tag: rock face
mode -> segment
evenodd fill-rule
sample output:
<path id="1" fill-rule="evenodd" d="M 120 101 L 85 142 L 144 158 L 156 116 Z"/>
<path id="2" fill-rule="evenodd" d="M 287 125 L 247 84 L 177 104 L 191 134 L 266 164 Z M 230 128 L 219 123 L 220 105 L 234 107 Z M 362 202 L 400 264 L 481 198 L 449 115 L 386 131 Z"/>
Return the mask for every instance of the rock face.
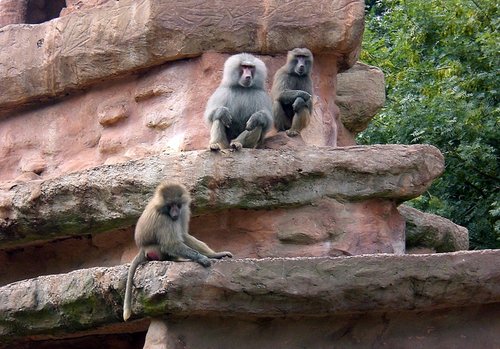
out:
<path id="1" fill-rule="evenodd" d="M 25 23 L 27 6 L 27 1 L 19 0 L 0 0 L 0 28 L 9 24 Z"/>
<path id="2" fill-rule="evenodd" d="M 0 118 L 0 140 L 3 144 L 0 153 L 5 165 L 0 168 L 0 180 L 12 180 L 25 181 L 40 177 L 49 178 L 99 165 L 121 162 L 159 153 L 167 149 L 172 151 L 206 149 L 210 132 L 202 120 L 205 103 L 220 81 L 223 62 L 229 55 L 207 53 L 200 57 L 167 64 L 140 75 L 134 75 L 123 80 L 109 82 L 42 108 L 14 112 L 10 118 Z M 306 144 L 319 146 L 336 144 L 344 146 L 355 144 L 353 137 L 338 119 L 338 109 L 330 97 L 334 92 L 332 62 L 328 57 L 317 57 L 313 74 L 315 85 L 315 108 L 310 126 L 303 131 L 302 138 Z M 283 54 L 275 57 L 261 56 L 269 68 L 269 81 L 277 69 L 286 62 Z M 35 159 L 45 165 L 36 173 L 28 166 Z M 48 131 L 41 133 L 37 131 L 41 128 Z M 72 122 L 67 123 L 69 114 Z"/>
<path id="3" fill-rule="evenodd" d="M 124 164 L 104 166 L 52 180 L 18 185 L 3 193 L 3 209 L 5 217 L 0 221 L 3 239 L 14 240 L 26 238 L 30 239 L 42 232 L 64 235 L 81 233 L 96 225 L 119 228 L 127 225 L 138 217 L 154 188 L 163 178 L 184 183 L 192 190 L 196 214 L 230 208 L 256 209 L 308 204 L 325 196 L 345 202 L 367 200 L 375 197 L 400 202 L 420 195 L 443 170 L 443 158 L 439 151 L 431 146 L 383 146 L 338 148 L 305 148 L 297 151 L 245 150 L 238 153 L 215 154 L 208 151 L 187 152 L 153 157 Z"/>
<path id="4" fill-rule="evenodd" d="M 356 146 L 355 138 L 385 102 L 384 83 L 382 71 L 357 62 L 363 29 L 364 1 L 256 1 L 65 0 L 0 0 L 0 91 L 0 348 L 140 348 L 145 342 L 145 348 L 284 348 L 379 347 L 470 347 L 478 343 L 486 347 L 498 347 L 500 301 L 498 251 L 447 253 L 467 248 L 467 231 L 445 220 L 398 205 L 423 193 L 444 170 L 444 156 L 431 145 Z M 208 152 L 209 129 L 201 120 L 206 102 L 220 82 L 224 61 L 232 54 L 247 50 L 262 59 L 268 68 L 267 90 L 277 69 L 285 63 L 286 50 L 305 46 L 314 53 L 313 86 L 314 109 L 309 126 L 295 139 L 272 130 L 260 150 Z M 235 259 L 218 261 L 207 270 L 194 263 L 155 262 L 139 267 L 134 284 L 133 321 L 124 323 L 121 317 L 126 267 L 138 251 L 133 241 L 134 225 L 158 183 L 166 179 L 185 184 L 193 196 L 190 232 L 216 250 L 232 250 Z M 405 255 L 405 245 L 414 252 L 417 247 L 445 253 L 429 255 Z"/>
<path id="5" fill-rule="evenodd" d="M 329 1 L 249 2 L 234 0 L 224 5 L 213 1 L 190 0 L 181 3 L 156 0 L 123 0 L 110 5 L 75 13 L 35 26 L 9 26 L 0 30 L 0 45 L 11 49 L 0 58 L 0 85 L 5 86 L 0 98 L 0 107 L 6 108 L 37 100 L 59 96 L 73 89 L 86 87 L 98 81 L 171 61 L 200 55 L 209 48 L 221 52 L 242 52 L 281 53 L 291 48 L 307 45 L 315 53 L 338 55 L 338 60 L 330 62 L 342 69 L 353 65 L 358 57 L 363 27 L 364 1 Z M 302 16 L 290 22 L 288 14 L 294 13 L 297 6 L 301 8 Z M 26 47 L 34 50 L 33 54 L 26 54 Z M 15 61 L 9 60 L 11 56 L 18 57 Z"/>

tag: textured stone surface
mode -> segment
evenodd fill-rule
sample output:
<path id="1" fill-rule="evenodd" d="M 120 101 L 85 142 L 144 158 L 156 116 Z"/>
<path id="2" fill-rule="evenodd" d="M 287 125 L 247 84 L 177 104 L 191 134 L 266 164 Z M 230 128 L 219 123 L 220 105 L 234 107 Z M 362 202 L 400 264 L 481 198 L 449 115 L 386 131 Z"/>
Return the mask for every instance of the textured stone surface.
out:
<path id="1" fill-rule="evenodd" d="M 364 23 L 364 2 L 359 0 L 315 1 L 291 1 L 251 2 L 240 0 L 225 2 L 198 0 L 175 2 L 155 0 L 123 0 L 113 2 L 111 6 L 101 6 L 85 11 L 79 11 L 36 26 L 30 25 L 8 26 L 0 29 L 0 46 L 10 48 L 0 52 L 0 84 L 3 88 L 0 98 L 0 106 L 3 110 L 26 103 L 58 97 L 71 90 L 80 89 L 107 79 L 170 61 L 197 56 L 208 50 L 220 52 L 238 52 L 245 51 L 274 54 L 281 53 L 295 47 L 307 46 L 315 53 L 336 55 L 338 67 L 342 69 L 352 66 L 358 57 Z"/>
<path id="2" fill-rule="evenodd" d="M 437 148 L 427 145 L 399 146 L 384 146 L 380 145 L 339 148 L 324 148 L 307 147 L 297 151 L 245 150 L 241 152 L 213 153 L 206 151 L 196 151 L 161 155 L 122 164 L 103 166 L 45 181 L 33 181 L 23 185 L 17 185 L 0 192 L 1 214 L 0 227 L 1 239 L 8 242 L 53 238 L 57 236 L 104 231 L 131 225 L 139 215 L 157 184 L 165 178 L 186 184 L 193 194 L 195 215 L 227 208 L 243 208 L 252 209 L 302 205 L 325 196 L 344 201 L 352 201 L 374 198 L 390 199 L 399 202 L 419 196 L 443 170 L 443 157 Z"/>
<path id="3" fill-rule="evenodd" d="M 342 202 L 329 198 L 323 198 L 299 207 L 255 210 L 231 209 L 196 216 L 191 220 L 190 233 L 205 242 L 215 250 L 230 250 L 236 258 L 291 257 L 313 257 L 355 255 L 373 253 L 404 253 L 405 244 L 404 237 L 405 221 L 398 212 L 394 201 L 385 199 L 372 199 L 353 202 Z M 133 227 L 90 235 L 91 227 L 86 233 L 79 236 L 14 248 L 0 249 L 0 285 L 32 277 L 98 266 L 113 266 L 130 262 L 137 252 L 133 237 Z M 32 263 L 33 258 L 37 258 L 37 263 Z"/>
<path id="4" fill-rule="evenodd" d="M 372 255 L 330 258 L 250 259 L 220 261 L 206 269 L 194 263 L 152 262 L 139 268 L 135 278 L 133 310 L 135 318 L 170 314 L 180 316 L 225 316 L 229 315 L 269 317 L 322 316 L 362 312 L 424 311 L 500 302 L 500 270 L 497 266 L 500 259 L 500 249 L 427 255 Z M 127 266 L 111 268 L 98 268 L 76 271 L 63 275 L 45 276 L 10 284 L 0 288 L 0 339 L 29 335 L 34 338 L 56 334 L 60 336 L 99 327 L 114 326 L 116 333 L 121 320 L 121 306 Z"/>
<path id="5" fill-rule="evenodd" d="M 156 321 L 148 331 L 148 336 L 162 337 L 164 348 L 177 348 L 181 342 L 184 348 L 251 349 L 270 349 L 283 348 L 292 349 L 373 348 L 399 349 L 450 348 L 456 349 L 485 348 L 500 348 L 500 339 L 498 335 L 500 328 L 500 303 L 433 311 L 367 313 L 312 317 L 276 318 L 214 318 L 210 317 L 168 318 L 162 328 Z M 145 346 L 145 349 L 157 348 Z"/>
<path id="6" fill-rule="evenodd" d="M 371 66 L 359 62 L 350 69 L 342 73 L 338 74 L 337 79 L 336 103 L 340 110 L 340 114 L 343 125 L 352 133 L 358 133 L 366 129 L 371 120 L 383 106 L 385 102 L 385 84 L 383 72 L 379 68 Z"/>
<path id="7" fill-rule="evenodd" d="M 406 205 L 402 205 L 397 208 L 406 221 L 406 248 L 419 247 L 429 248 L 437 252 L 449 252 L 463 250 L 469 249 L 469 239 L 468 230 L 464 227 L 460 226 L 445 218 L 432 214 L 422 212 Z"/>
<path id="8" fill-rule="evenodd" d="M 0 28 L 10 24 L 14 24 L 23 23 L 25 19 L 26 10 L 27 6 L 27 0 L 0 0 Z"/>
<path id="9" fill-rule="evenodd" d="M 40 176 L 44 179 L 52 178 L 67 173 L 104 164 L 110 164 L 160 153 L 166 150 L 176 151 L 206 149 L 209 137 L 209 130 L 202 120 L 206 102 L 219 83 L 222 75 L 222 66 L 228 54 L 206 53 L 200 57 L 168 63 L 144 73 L 105 83 L 50 105 L 42 105 L 38 108 L 10 113 L 8 118 L 0 118 L 0 157 L 4 166 L 0 166 L 0 181 L 13 180 L 20 182 L 27 181 Z M 332 145 L 346 146 L 356 144 L 353 137 L 340 122 L 338 109 L 331 96 L 335 94 L 335 83 L 336 66 L 331 64 L 337 58 L 328 56 L 316 58 L 313 75 L 315 91 L 315 107 L 310 125 L 302 132 L 303 144 L 322 146 Z M 270 81 L 275 71 L 285 62 L 285 55 L 260 56 L 268 66 Z M 43 159 L 45 165 L 40 173 L 29 172 L 29 163 L 35 158 Z"/>
<path id="10" fill-rule="evenodd" d="M 395 201 L 379 199 L 360 200 L 355 202 L 339 201 L 329 198 L 323 198 L 305 206 L 267 210 L 228 210 L 196 217 L 192 220 L 191 231 L 198 237 L 212 246 L 229 250 L 237 257 L 259 257 L 332 256 L 354 255 L 374 253 L 404 253 L 404 220 L 397 211 Z"/>

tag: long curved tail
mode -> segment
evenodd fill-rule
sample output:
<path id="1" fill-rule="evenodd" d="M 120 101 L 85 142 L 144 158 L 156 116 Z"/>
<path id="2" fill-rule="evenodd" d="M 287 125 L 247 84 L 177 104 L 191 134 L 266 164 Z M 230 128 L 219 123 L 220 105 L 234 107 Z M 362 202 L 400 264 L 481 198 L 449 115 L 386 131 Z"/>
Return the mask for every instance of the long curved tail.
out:
<path id="1" fill-rule="evenodd" d="M 138 265 L 146 261 L 145 253 L 141 249 L 132 262 L 129 268 L 127 278 L 126 288 L 123 309 L 123 318 L 126 322 L 131 315 L 131 300 L 132 294 L 133 278 Z"/>

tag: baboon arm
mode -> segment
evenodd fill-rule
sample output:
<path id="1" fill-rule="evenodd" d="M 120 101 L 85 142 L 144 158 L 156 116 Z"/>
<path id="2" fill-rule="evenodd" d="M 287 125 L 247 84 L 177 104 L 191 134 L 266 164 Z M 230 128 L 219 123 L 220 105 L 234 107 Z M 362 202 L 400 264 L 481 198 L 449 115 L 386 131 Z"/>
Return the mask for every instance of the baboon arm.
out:
<path id="1" fill-rule="evenodd" d="M 199 240 L 192 236 L 187 234 L 185 237 L 185 243 L 190 247 L 198 251 L 206 256 L 210 258 L 217 258 L 228 257 L 232 258 L 232 254 L 228 251 L 218 252 L 213 251 L 207 244 Z"/>
<path id="2" fill-rule="evenodd" d="M 186 245 L 190 247 L 207 256 L 209 256 L 209 254 L 211 254 L 215 253 L 207 244 L 203 242 L 188 234 L 187 233 L 184 237 L 184 242 L 185 240 Z"/>
<path id="3" fill-rule="evenodd" d="M 311 99 L 311 95 L 308 92 L 300 90 L 286 90 L 282 92 L 281 92 L 278 98 L 279 102 L 286 105 L 287 104 L 293 104 L 296 98 L 301 97 L 304 101 L 309 101 L 307 100 Z"/>
<path id="4" fill-rule="evenodd" d="M 215 120 L 212 124 L 210 132 L 210 135 L 209 148 L 213 150 L 217 150 L 224 149 L 229 147 L 229 143 L 225 132 L 225 127 L 221 121 L 219 120 Z"/>
<path id="5" fill-rule="evenodd" d="M 209 267 L 211 264 L 210 260 L 204 255 L 200 253 L 196 250 L 190 247 L 186 244 L 182 242 L 178 242 L 168 246 L 168 250 L 163 251 L 163 247 L 161 252 L 172 257 L 177 257 L 186 258 L 190 260 L 194 261 L 200 264 L 205 267 Z"/>

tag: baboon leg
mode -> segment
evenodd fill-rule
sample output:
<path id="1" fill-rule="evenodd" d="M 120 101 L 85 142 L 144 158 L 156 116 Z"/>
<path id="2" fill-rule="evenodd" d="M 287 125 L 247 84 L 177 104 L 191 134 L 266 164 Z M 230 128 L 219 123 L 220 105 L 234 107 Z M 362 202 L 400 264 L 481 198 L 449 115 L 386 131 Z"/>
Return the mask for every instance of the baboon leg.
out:
<path id="1" fill-rule="evenodd" d="M 226 134 L 226 128 L 220 119 L 218 119 L 213 121 L 211 128 L 209 146 L 210 150 L 216 151 L 222 149 L 228 148 L 229 146 Z"/>
<path id="2" fill-rule="evenodd" d="M 210 258 L 217 258 L 219 259 L 223 257 L 232 257 L 232 255 L 229 251 L 217 252 L 213 251 L 207 244 L 203 242 L 188 234 L 187 233 L 184 237 L 185 244 L 206 256 Z"/>
<path id="3" fill-rule="evenodd" d="M 210 259 L 192 248 L 181 242 L 171 245 L 168 251 L 162 251 L 163 253 L 167 252 L 167 254 L 173 257 L 177 257 L 186 258 L 190 260 L 194 261 L 200 264 L 205 267 L 210 267 L 211 263 Z"/>
<path id="4" fill-rule="evenodd" d="M 288 130 L 286 132 L 288 136 L 293 137 L 299 135 L 301 131 L 302 130 L 307 126 L 310 120 L 310 112 L 308 108 L 307 107 L 303 107 L 302 109 L 295 113 L 293 119 L 291 128 Z"/>
<path id="5" fill-rule="evenodd" d="M 235 150 L 240 150 L 242 147 L 247 148 L 254 148 L 260 144 L 262 135 L 262 127 L 259 126 L 250 131 L 246 130 L 241 133 L 236 139 L 231 142 L 231 147 Z"/>
<path id="6" fill-rule="evenodd" d="M 275 128 L 279 131 L 283 131 L 289 129 L 291 126 L 291 122 L 289 118 L 287 117 L 285 112 L 280 102 L 276 101 L 273 104 L 273 116 Z"/>

